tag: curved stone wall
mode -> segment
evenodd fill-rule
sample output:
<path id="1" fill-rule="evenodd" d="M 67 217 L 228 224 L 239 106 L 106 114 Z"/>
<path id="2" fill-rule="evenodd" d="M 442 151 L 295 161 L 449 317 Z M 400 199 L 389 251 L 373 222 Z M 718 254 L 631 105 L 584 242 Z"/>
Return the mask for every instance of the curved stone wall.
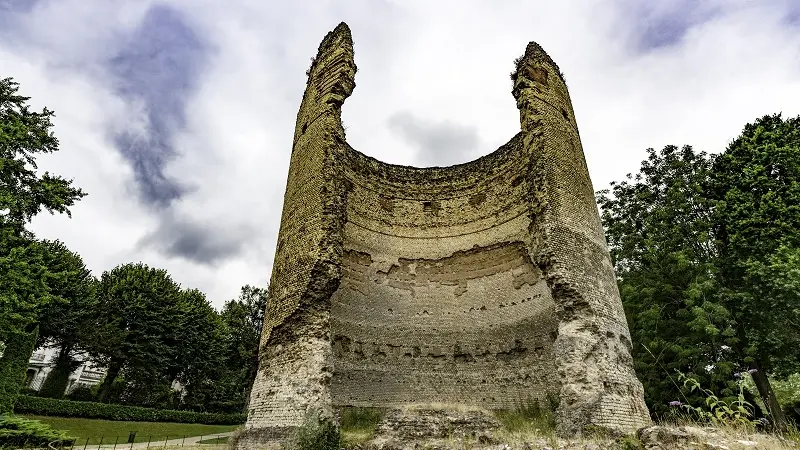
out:
<path id="1" fill-rule="evenodd" d="M 525 398 L 544 399 L 547 392 L 556 393 L 552 347 L 557 327 L 555 306 L 542 274 L 529 257 L 528 179 L 524 176 L 531 157 L 523 147 L 520 135 L 489 156 L 455 167 L 422 169 L 384 164 L 348 148 L 343 166 L 345 176 L 352 187 L 347 198 L 342 281 L 332 300 L 333 377 L 331 389 L 334 405 L 389 406 L 432 401 L 443 403 L 481 405 L 493 408 L 513 407 Z"/>
<path id="2" fill-rule="evenodd" d="M 630 337 L 597 209 L 569 95 L 559 68 L 537 43 L 530 42 L 512 74 L 514 96 L 520 113 L 521 131 L 497 151 L 473 162 L 445 168 L 417 168 L 388 165 L 355 151 L 347 143 L 341 121 L 341 106 L 354 89 L 356 69 L 350 30 L 342 23 L 324 38 L 309 70 L 307 86 L 298 115 L 259 357 L 259 370 L 252 390 L 245 432 L 237 440 L 237 448 L 258 448 L 264 440 L 285 436 L 311 416 L 334 418 L 333 405 L 392 406 L 420 403 L 463 404 L 487 408 L 510 407 L 516 402 L 556 393 L 560 402 L 555 416 L 560 434 L 575 435 L 596 427 L 629 431 L 650 422 L 641 387 L 632 368 Z"/>

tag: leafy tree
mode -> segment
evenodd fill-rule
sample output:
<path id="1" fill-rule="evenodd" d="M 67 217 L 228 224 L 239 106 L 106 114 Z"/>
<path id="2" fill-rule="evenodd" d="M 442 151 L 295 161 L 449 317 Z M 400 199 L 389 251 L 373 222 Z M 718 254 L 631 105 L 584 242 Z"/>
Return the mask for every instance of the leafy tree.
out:
<path id="1" fill-rule="evenodd" d="M 45 209 L 51 213 L 70 213 L 69 208 L 87 194 L 72 185 L 72 181 L 47 173 L 37 174 L 36 156 L 57 151 L 59 142 L 51 131 L 53 112 L 45 108 L 40 112 L 32 111 L 27 103 L 30 98 L 18 94 L 18 84 L 11 78 L 0 79 L 0 270 L 4 275 L 4 281 L 0 286 L 0 340 L 6 340 L 12 335 L 21 331 L 36 320 L 38 306 L 48 301 L 47 287 L 41 282 L 43 269 L 40 263 L 37 249 L 25 227 L 36 214 Z"/>
<path id="2" fill-rule="evenodd" d="M 58 151 L 58 140 L 51 131 L 53 112 L 45 108 L 40 112 L 32 111 L 27 103 L 30 98 L 18 94 L 18 84 L 11 78 L 0 79 L 0 271 L 2 278 L 0 285 L 0 341 L 5 343 L 5 355 L 1 361 L 3 374 L 0 378 L 0 408 L 6 409 L 11 405 L 25 378 L 12 375 L 11 359 L 19 357 L 20 343 L 30 338 L 40 307 L 48 303 L 52 296 L 46 282 L 47 270 L 42 246 L 25 227 L 43 208 L 51 213 L 65 213 L 70 216 L 70 207 L 87 194 L 72 185 L 72 181 L 47 173 L 37 174 L 36 156 Z M 32 348 L 24 356 L 26 365 Z"/>
<path id="3" fill-rule="evenodd" d="M 183 405 L 189 409 L 198 410 L 215 409 L 213 395 L 216 384 L 225 368 L 224 351 L 224 333 L 223 324 L 218 313 L 210 304 L 203 293 L 196 289 L 189 289 L 182 292 L 180 307 L 179 327 L 176 331 L 177 352 L 175 360 L 176 364 L 170 374 L 170 378 L 179 382 L 184 388 Z"/>
<path id="4" fill-rule="evenodd" d="M 111 387 L 119 374 L 126 368 L 126 380 L 136 380 L 135 374 L 145 373 L 145 382 L 154 385 L 160 379 L 164 369 L 174 367 L 175 361 L 176 331 L 180 325 L 179 312 L 182 293 L 179 285 L 173 281 L 165 270 L 152 268 L 142 263 L 131 263 L 118 266 L 102 274 L 98 287 L 98 302 L 97 315 L 100 322 L 104 324 L 98 331 L 98 341 L 89 353 L 108 368 L 101 388 L 100 401 L 107 401 Z"/>
<path id="5" fill-rule="evenodd" d="M 227 351 L 228 359 L 225 365 L 231 368 L 235 368 L 235 372 L 229 375 L 229 383 L 234 386 L 235 392 L 230 393 L 240 399 L 242 408 L 244 408 L 249 400 L 249 395 L 258 367 L 258 353 L 268 293 L 268 288 L 262 288 L 246 285 L 241 288 L 240 298 L 226 302 L 221 313 L 222 319 L 226 325 L 227 333 Z"/>
<path id="6" fill-rule="evenodd" d="M 796 255 L 800 248 L 800 117 L 782 120 L 780 113 L 763 117 L 745 126 L 743 131 L 714 162 L 711 180 L 711 195 L 718 203 L 714 218 L 719 258 L 720 277 L 725 287 L 725 298 L 736 319 L 741 351 L 746 355 L 744 362 L 755 371 L 754 380 L 762 398 L 773 414 L 777 425 L 783 429 L 785 421 L 767 377 L 767 371 L 786 375 L 796 370 L 800 361 L 800 335 L 797 292 L 787 288 L 781 279 L 798 269 Z"/>
<path id="7" fill-rule="evenodd" d="M 689 146 L 668 146 L 659 152 L 649 148 L 647 158 L 636 175 L 628 175 L 625 181 L 611 183 L 611 189 L 598 192 L 598 200 L 605 228 L 634 345 L 633 354 L 637 374 L 644 385 L 646 402 L 654 414 L 662 416 L 669 412 L 668 401 L 684 400 L 675 375 L 678 371 L 688 374 L 716 392 L 729 396 L 735 395 L 734 368 L 730 348 L 736 341 L 730 312 L 714 298 L 719 288 L 715 275 L 715 252 L 711 220 L 714 204 L 705 193 L 712 160 L 704 153 L 697 153 Z"/>
<path id="8" fill-rule="evenodd" d="M 35 323 L 39 308 L 50 301 L 51 295 L 46 281 L 47 269 L 44 250 L 41 243 L 29 236 L 19 236 L 8 227 L 3 227 L 0 223 L 0 272 L 3 278 L 0 284 L 0 341 L 6 341 Z"/>
<path id="9" fill-rule="evenodd" d="M 647 400 L 656 414 L 664 410 L 665 394 L 677 395 L 663 378 L 676 368 L 700 380 L 703 385 L 729 396 L 731 371 L 750 369 L 758 391 L 779 429 L 786 423 L 769 384 L 768 373 L 784 376 L 797 370 L 800 363 L 800 299 L 797 292 L 800 269 L 800 118 L 784 120 L 778 115 L 764 117 L 747 126 L 723 153 L 711 158 L 688 147 L 679 150 L 672 145 L 657 153 L 651 149 L 638 174 L 597 194 L 633 338 L 637 372 L 646 386 Z M 667 369 L 659 381 L 659 370 Z"/>
<path id="10" fill-rule="evenodd" d="M 40 329 L 38 345 L 56 346 L 59 350 L 54 362 L 54 366 L 40 389 L 40 395 L 57 398 L 63 397 L 68 384 L 69 375 L 81 364 L 75 358 L 77 354 L 84 352 L 91 347 L 94 332 L 97 328 L 95 321 L 97 304 L 96 291 L 97 281 L 86 267 L 80 255 L 70 250 L 60 241 L 44 241 L 45 253 L 45 263 L 48 269 L 46 278 L 53 300 L 39 309 L 39 322 Z"/>
<path id="11" fill-rule="evenodd" d="M 0 416 L 4 414 L 13 412 L 15 401 L 24 382 L 30 356 L 34 349 L 38 333 L 38 327 L 34 327 L 32 331 L 19 333 L 12 336 L 6 343 L 2 357 L 0 357 Z"/>

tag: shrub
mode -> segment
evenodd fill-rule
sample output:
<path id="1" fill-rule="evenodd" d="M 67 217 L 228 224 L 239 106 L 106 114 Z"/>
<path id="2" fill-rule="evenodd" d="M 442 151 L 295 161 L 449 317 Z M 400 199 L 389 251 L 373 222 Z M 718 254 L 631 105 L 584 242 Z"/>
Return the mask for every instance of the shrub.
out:
<path id="1" fill-rule="evenodd" d="M 386 411 L 382 408 L 368 407 L 343 407 L 341 411 L 341 417 L 340 422 L 342 430 L 365 431 L 374 431 L 377 427 L 384 416 Z"/>
<path id="2" fill-rule="evenodd" d="M 553 413 L 558 404 L 558 399 L 552 395 L 548 395 L 546 402 L 546 406 L 542 406 L 544 402 L 529 397 L 525 400 L 517 403 L 514 409 L 510 410 L 500 410 L 494 412 L 497 417 L 508 431 L 538 430 L 545 433 L 555 430 L 555 421 Z"/>
<path id="3" fill-rule="evenodd" d="M 66 397 L 68 400 L 88 402 L 95 401 L 96 399 L 93 388 L 91 386 L 83 385 L 79 385 L 72 390 Z"/>
<path id="4" fill-rule="evenodd" d="M 4 354 L 0 359 L 0 414 L 7 413 L 12 413 L 15 402 L 24 386 L 24 381 L 29 359 L 34 349 L 36 340 L 38 335 L 38 326 L 30 333 L 21 333 L 13 335 L 5 342 Z"/>
<path id="5" fill-rule="evenodd" d="M 729 401 L 720 398 L 711 391 L 703 388 L 697 380 L 682 373 L 678 372 L 679 380 L 683 381 L 684 388 L 688 388 L 690 392 L 700 392 L 705 398 L 704 406 L 693 406 L 689 404 L 682 404 L 678 401 L 669 402 L 673 406 L 679 406 L 691 414 L 695 415 L 700 422 L 707 422 L 717 426 L 727 426 L 735 428 L 754 428 L 758 422 L 754 418 L 754 406 L 745 400 L 744 391 L 744 382 L 740 379 L 737 383 L 739 390 L 738 395 L 735 400 Z"/>
<path id="6" fill-rule="evenodd" d="M 340 447 L 349 448 L 360 448 L 366 442 L 372 439 L 378 427 L 386 412 L 385 408 L 369 407 L 355 407 L 347 406 L 340 409 Z"/>
<path id="7" fill-rule="evenodd" d="M 293 438 L 288 442 L 284 444 L 283 448 L 295 450 L 338 450 L 340 447 L 340 435 L 338 427 L 332 421 L 324 419 L 320 420 L 315 417 L 311 417 L 306 420 L 303 426 L 297 429 Z"/>
<path id="8" fill-rule="evenodd" d="M 122 421 L 141 421 L 237 425 L 245 422 L 246 415 L 240 414 L 203 413 L 199 412 L 170 410 L 91 402 L 64 400 L 26 396 L 18 396 L 15 408 L 15 412 L 49 416 L 70 417 L 76 417 Z"/>
<path id="9" fill-rule="evenodd" d="M 72 445 L 75 439 L 66 435 L 66 432 L 52 429 L 49 425 L 44 424 L 38 421 L 11 415 L 0 415 L 0 448 L 21 448 L 29 446 L 32 447 L 44 447 L 51 443 L 55 443 L 60 446 Z"/>

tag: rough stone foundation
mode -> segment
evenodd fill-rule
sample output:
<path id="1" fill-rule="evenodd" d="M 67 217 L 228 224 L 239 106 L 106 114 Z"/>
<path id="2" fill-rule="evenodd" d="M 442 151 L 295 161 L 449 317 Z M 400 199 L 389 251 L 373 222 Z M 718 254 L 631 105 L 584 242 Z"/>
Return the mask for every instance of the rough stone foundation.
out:
<path id="1" fill-rule="evenodd" d="M 333 405 L 397 407 L 422 402 L 509 409 L 522 401 L 558 396 L 557 424 L 562 435 L 580 435 L 588 426 L 630 431 L 650 423 L 641 386 L 633 371 L 630 339 L 568 93 L 559 67 L 532 41 L 516 64 L 512 92 L 520 112 L 521 131 L 497 151 L 469 163 L 443 168 L 418 168 L 389 165 L 359 153 L 346 143 L 340 108 L 355 86 L 355 67 L 350 29 L 343 23 L 325 37 L 309 71 L 307 86 L 298 116 L 260 353 L 260 368 L 251 395 L 249 415 L 239 448 L 251 448 L 269 430 L 286 434 L 310 415 L 333 418 Z"/>

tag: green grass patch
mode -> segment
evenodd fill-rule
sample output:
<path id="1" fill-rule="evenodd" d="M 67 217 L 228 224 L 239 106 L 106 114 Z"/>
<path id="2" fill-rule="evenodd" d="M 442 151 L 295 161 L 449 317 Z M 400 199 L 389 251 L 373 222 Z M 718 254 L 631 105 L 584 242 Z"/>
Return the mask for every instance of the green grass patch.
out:
<path id="1" fill-rule="evenodd" d="M 362 407 L 344 407 L 341 409 L 340 424 L 340 428 L 342 445 L 349 447 L 359 445 L 369 440 L 373 437 L 378 425 L 383 418 L 386 412 L 384 408 Z"/>
<path id="2" fill-rule="evenodd" d="M 555 431 L 555 422 L 553 412 L 557 404 L 557 400 L 548 399 L 548 405 L 544 406 L 538 401 L 533 399 L 529 399 L 518 404 L 514 409 L 508 410 L 497 410 L 493 412 L 506 430 L 510 432 L 533 432 L 537 434 L 549 434 Z"/>
<path id="3" fill-rule="evenodd" d="M 162 422 L 139 422 L 115 421 L 91 419 L 25 415 L 26 418 L 37 420 L 50 425 L 55 429 L 66 430 L 69 435 L 77 438 L 76 445 L 84 445 L 89 437 L 89 444 L 99 444 L 102 437 L 104 444 L 112 444 L 118 439 L 118 443 L 126 443 L 130 432 L 136 431 L 135 442 L 162 442 L 166 439 L 182 439 L 183 437 L 206 436 L 213 440 L 215 434 L 233 431 L 239 427 L 238 425 L 216 425 L 194 424 Z"/>

